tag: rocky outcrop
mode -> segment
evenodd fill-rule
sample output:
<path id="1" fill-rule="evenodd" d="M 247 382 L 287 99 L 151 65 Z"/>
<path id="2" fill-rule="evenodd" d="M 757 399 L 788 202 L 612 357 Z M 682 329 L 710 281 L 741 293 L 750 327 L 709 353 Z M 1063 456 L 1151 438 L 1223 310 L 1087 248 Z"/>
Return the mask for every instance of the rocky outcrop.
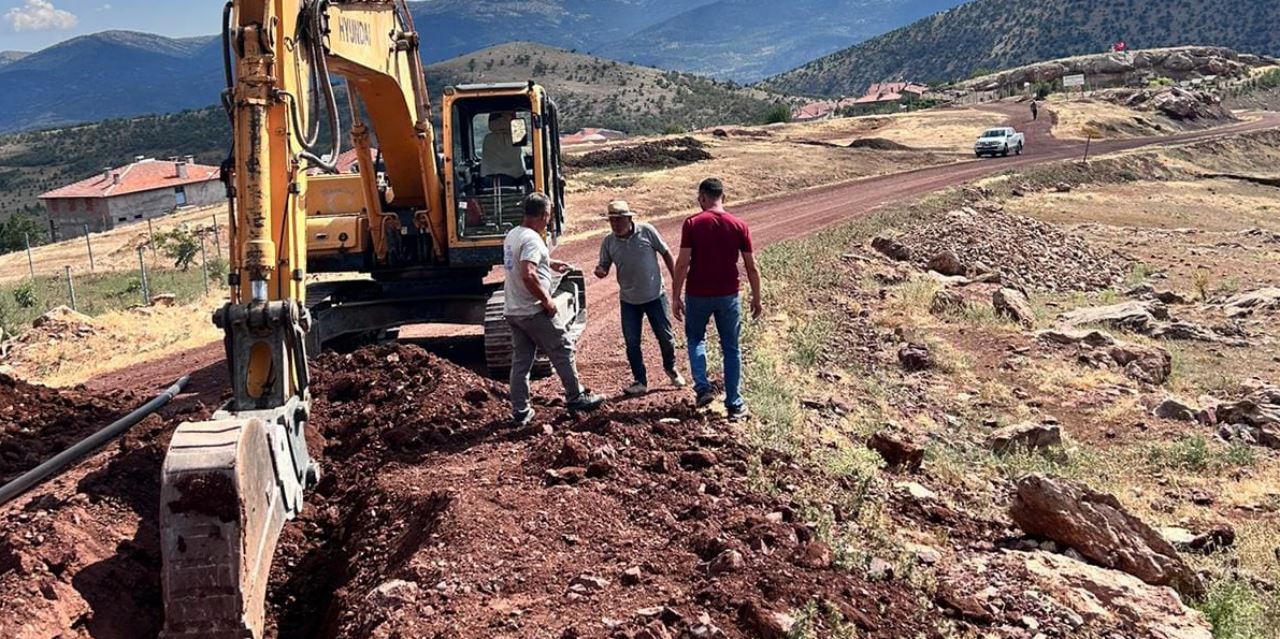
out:
<path id="1" fill-rule="evenodd" d="M 1172 357 L 1168 351 L 1158 346 L 1149 346 L 1119 341 L 1106 333 L 1094 330 L 1081 330 L 1061 329 L 1038 332 L 1037 337 L 1043 342 L 1060 346 L 1075 346 L 1077 362 L 1093 367 L 1119 370 L 1132 379 L 1154 385 L 1162 385 L 1172 372 Z"/>
<path id="2" fill-rule="evenodd" d="M 1213 639 L 1212 626 L 1200 612 L 1188 608 L 1175 593 L 1166 588 L 1153 586 L 1122 572 L 1093 566 L 1062 555 L 1038 552 L 1034 553 L 1013 553 L 1023 560 L 1028 573 L 1050 596 L 1072 608 L 1084 618 L 1087 626 L 1121 626 L 1131 629 L 1125 636 L 1159 639 Z"/>
<path id="3" fill-rule="evenodd" d="M 1280 311 L 1280 287 L 1273 287 L 1245 293 L 1232 297 L 1223 303 L 1223 310 L 1230 317 L 1236 318 L 1249 316 L 1259 311 Z"/>
<path id="4" fill-rule="evenodd" d="M 1242 54 L 1222 47 L 1180 47 L 1139 51 L 1131 53 L 1112 53 L 1077 57 L 1026 66 L 972 81 L 968 86 L 979 91 L 997 90 L 1003 88 L 1022 88 L 1025 83 L 1057 83 L 1066 75 L 1085 74 L 1092 86 L 1120 87 L 1139 83 L 1146 86 L 1148 80 L 1161 77 L 1183 80 L 1213 76 L 1231 78 L 1240 77 L 1253 67 L 1264 66 L 1266 62 L 1255 56 Z"/>
<path id="5" fill-rule="evenodd" d="M 1098 94 L 1101 99 L 1140 111 L 1155 113 L 1177 121 L 1186 122 L 1216 122 L 1235 119 L 1230 111 L 1223 106 L 1220 97 L 1205 91 L 1184 89 L 1180 87 L 1165 87 L 1158 89 L 1113 89 Z"/>
<path id="6" fill-rule="evenodd" d="M 1093 562 L 1128 573 L 1149 584 L 1171 587 L 1187 598 L 1203 596 L 1204 587 L 1195 573 L 1178 555 L 1175 549 L 1152 528 L 1128 512 L 1114 496 L 1095 492 L 1074 482 L 1030 474 L 1019 481 L 1009 516 L 1027 534 L 1048 539 L 1072 548 Z"/>
<path id="7" fill-rule="evenodd" d="M 1163 305 L 1151 302 L 1130 301 L 1107 306 L 1082 308 L 1062 314 L 1059 318 L 1063 325 L 1070 328 L 1078 328 L 1086 326 L 1098 326 L 1144 334 L 1154 329 L 1160 319 L 1168 319 L 1167 309 Z"/>
<path id="8" fill-rule="evenodd" d="M 1003 428 L 992 433 L 987 439 L 985 443 L 986 448 L 999 455 L 1021 452 L 1035 452 L 1062 445 L 1061 429 L 1057 424 L 1028 422 Z"/>
<path id="9" fill-rule="evenodd" d="M 1026 295 L 1019 291 L 1006 288 L 1001 288 L 992 294 L 992 303 L 997 315 L 1007 318 L 1028 328 L 1033 327 L 1036 319 L 1034 311 Z"/>

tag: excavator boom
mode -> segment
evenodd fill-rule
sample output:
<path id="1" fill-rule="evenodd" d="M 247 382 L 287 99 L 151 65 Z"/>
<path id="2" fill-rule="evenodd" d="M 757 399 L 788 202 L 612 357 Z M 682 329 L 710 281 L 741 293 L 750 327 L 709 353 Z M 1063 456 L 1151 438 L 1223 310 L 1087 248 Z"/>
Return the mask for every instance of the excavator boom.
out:
<path id="1" fill-rule="evenodd" d="M 445 139 L 437 142 L 420 56 L 420 43 L 407 0 L 229 0 L 224 11 L 223 40 L 227 87 L 222 98 L 233 127 L 233 150 L 222 169 L 231 208 L 230 300 L 213 318 L 224 334 L 232 397 L 208 422 L 182 424 L 176 431 L 164 463 L 160 508 L 166 639 L 259 639 L 264 633 L 264 606 L 272 558 L 283 526 L 302 511 L 305 491 L 318 481 L 320 469 L 310 457 L 305 438 L 310 409 L 307 355 L 330 341 L 422 322 L 483 323 L 491 361 L 500 368 L 511 337 L 487 309 L 501 308 L 501 289 L 485 277 L 501 260 L 502 238 L 519 220 L 520 201 L 535 189 L 550 195 L 555 206 L 552 234 L 562 226 L 564 182 L 560 175 L 557 114 L 554 103 L 533 83 L 447 87 L 440 113 Z M 585 280 L 578 272 L 563 278 L 556 296 L 585 324 Z M 343 120 L 348 120 L 358 173 L 338 174 Z M 329 281 L 307 290 L 310 272 L 363 273 L 352 281 Z M 349 116 L 339 112 L 344 97 Z"/>

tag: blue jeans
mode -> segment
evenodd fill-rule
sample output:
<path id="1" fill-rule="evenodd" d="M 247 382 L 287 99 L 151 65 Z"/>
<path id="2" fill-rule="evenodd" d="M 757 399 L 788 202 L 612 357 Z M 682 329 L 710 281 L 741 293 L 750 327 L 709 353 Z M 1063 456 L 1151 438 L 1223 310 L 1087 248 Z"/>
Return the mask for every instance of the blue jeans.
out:
<path id="1" fill-rule="evenodd" d="M 646 304 L 637 305 L 621 302 L 621 324 L 626 347 L 626 354 L 635 382 L 648 386 L 647 373 L 642 350 L 642 336 L 643 322 L 646 316 L 658 341 L 664 368 L 668 373 L 675 371 L 675 357 L 674 334 L 670 317 L 668 298 L 665 293 L 658 298 Z"/>
<path id="2" fill-rule="evenodd" d="M 712 387 L 707 378 L 706 351 L 706 331 L 709 321 L 714 318 L 724 358 L 723 366 L 726 397 L 725 402 L 727 408 L 737 410 L 745 405 L 741 393 L 741 355 L 739 343 L 741 311 L 739 295 L 720 297 L 686 297 L 685 329 L 695 392 L 700 395 L 712 392 Z"/>

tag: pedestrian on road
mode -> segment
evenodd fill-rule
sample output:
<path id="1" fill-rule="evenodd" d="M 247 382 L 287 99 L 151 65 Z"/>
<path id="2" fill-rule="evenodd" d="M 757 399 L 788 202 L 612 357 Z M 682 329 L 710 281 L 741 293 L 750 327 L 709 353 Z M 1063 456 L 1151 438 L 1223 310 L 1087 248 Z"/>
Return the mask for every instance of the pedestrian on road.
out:
<path id="1" fill-rule="evenodd" d="M 1038 114 L 1039 106 L 1037 100 L 1033 99 L 1030 103 L 1030 109 L 1033 117 L 1033 121 L 1038 120 Z"/>
<path id="2" fill-rule="evenodd" d="M 724 360 L 725 405 L 731 419 L 739 420 L 747 417 L 749 412 L 741 393 L 741 355 L 739 342 L 741 318 L 740 284 L 738 261 L 741 255 L 751 288 L 750 306 L 753 318 L 759 318 L 763 312 L 760 293 L 760 278 L 754 258 L 751 234 L 747 224 L 724 209 L 724 187 L 720 179 L 710 178 L 700 183 L 698 201 L 703 210 L 685 221 L 682 229 L 681 248 L 673 281 L 673 302 L 675 319 L 684 321 L 697 407 L 705 407 L 714 401 L 713 389 L 707 377 L 706 356 L 706 330 L 709 321 L 714 318 Z"/>
<path id="3" fill-rule="evenodd" d="M 616 201 L 608 204 L 608 217 L 612 232 L 602 242 L 595 275 L 602 279 L 608 276 L 611 267 L 616 265 L 621 309 L 621 322 L 627 357 L 633 376 L 633 383 L 622 391 L 624 395 L 634 397 L 648 393 L 648 382 L 642 347 L 643 320 L 647 319 L 658 341 L 665 373 L 676 388 L 684 388 L 688 383 L 677 370 L 672 324 L 669 314 L 670 307 L 658 259 L 660 255 L 674 279 L 675 263 L 667 244 L 653 225 L 635 221 L 633 212 L 626 201 Z"/>
<path id="4" fill-rule="evenodd" d="M 512 364 L 510 376 L 510 396 L 513 412 L 513 422 L 518 426 L 529 425 L 535 414 L 529 402 L 530 375 L 537 350 L 549 357 L 565 389 L 567 408 L 573 412 L 594 410 L 604 402 L 603 398 L 588 392 L 581 385 L 575 362 L 575 348 L 568 331 L 573 318 L 559 312 L 551 296 L 552 272 L 562 273 L 571 268 L 566 263 L 552 260 L 544 238 L 551 214 L 551 200 L 542 193 L 534 193 L 525 198 L 522 223 L 507 234 L 504 244 L 505 294 L 504 315 L 512 334 Z"/>

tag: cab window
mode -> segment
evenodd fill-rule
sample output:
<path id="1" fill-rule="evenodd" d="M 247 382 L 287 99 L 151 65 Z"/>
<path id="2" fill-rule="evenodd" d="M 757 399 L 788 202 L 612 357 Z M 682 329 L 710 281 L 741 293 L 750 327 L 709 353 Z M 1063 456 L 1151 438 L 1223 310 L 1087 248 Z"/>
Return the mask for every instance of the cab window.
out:
<path id="1" fill-rule="evenodd" d="M 500 104 L 511 100 L 478 100 L 473 103 L 465 101 L 455 104 L 453 140 L 455 207 L 460 238 L 473 238 L 503 236 L 521 221 L 523 199 L 535 189 L 533 164 L 532 114 L 527 104 Z"/>

